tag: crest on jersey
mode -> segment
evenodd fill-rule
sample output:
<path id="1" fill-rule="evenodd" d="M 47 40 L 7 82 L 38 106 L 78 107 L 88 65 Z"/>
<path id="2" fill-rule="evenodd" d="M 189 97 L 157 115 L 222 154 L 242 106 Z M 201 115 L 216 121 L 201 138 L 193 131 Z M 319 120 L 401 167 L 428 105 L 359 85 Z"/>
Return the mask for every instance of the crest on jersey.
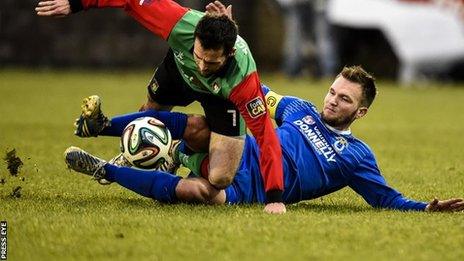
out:
<path id="1" fill-rule="evenodd" d="M 303 120 L 306 124 L 311 125 L 315 124 L 315 121 L 312 116 L 308 115 L 304 117 Z"/>
<path id="2" fill-rule="evenodd" d="M 347 140 L 343 137 L 340 136 L 336 138 L 338 140 L 334 143 L 334 147 L 337 152 L 341 152 L 342 151 L 347 147 L 348 147 L 348 143 L 349 144 Z"/>
<path id="3" fill-rule="evenodd" d="M 218 93 L 221 87 L 219 86 L 218 82 L 214 82 L 212 86 L 213 91 L 214 93 Z"/>
<path id="4" fill-rule="evenodd" d="M 263 115 L 266 113 L 266 108 L 263 101 L 261 97 L 257 97 L 255 98 L 246 104 L 246 107 L 249 115 L 253 118 Z"/>
<path id="5" fill-rule="evenodd" d="M 153 94 L 156 93 L 156 92 L 159 87 L 159 85 L 154 75 L 148 86 L 150 90 L 151 90 Z M 156 70 L 155 73 L 156 75 Z"/>
<path id="6" fill-rule="evenodd" d="M 173 54 L 174 52 L 174 56 L 179 63 L 183 65 L 185 65 L 184 58 L 184 53 L 181 51 L 174 51 Z"/>

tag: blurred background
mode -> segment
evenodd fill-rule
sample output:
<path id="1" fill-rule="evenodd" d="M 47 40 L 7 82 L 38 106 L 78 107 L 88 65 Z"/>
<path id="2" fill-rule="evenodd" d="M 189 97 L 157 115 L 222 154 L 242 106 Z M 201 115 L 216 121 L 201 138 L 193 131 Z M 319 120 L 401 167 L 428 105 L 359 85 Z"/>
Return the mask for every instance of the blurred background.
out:
<path id="1" fill-rule="evenodd" d="M 280 72 L 291 78 L 306 76 L 321 78 L 333 76 L 345 65 L 360 64 L 379 78 L 391 79 L 403 84 L 431 80 L 464 81 L 464 0 L 241 0 L 227 1 L 223 4 L 233 4 L 234 16 L 240 27 L 240 33 L 248 42 L 261 72 Z M 36 17 L 34 8 L 39 0 L 0 0 L 0 64 L 1 68 L 18 67 L 62 69 L 154 69 L 164 56 L 167 49 L 166 43 L 154 36 L 119 9 L 92 10 L 57 19 Z M 200 10 L 210 1 L 197 0 L 187 1 L 177 1 L 185 6 Z"/>

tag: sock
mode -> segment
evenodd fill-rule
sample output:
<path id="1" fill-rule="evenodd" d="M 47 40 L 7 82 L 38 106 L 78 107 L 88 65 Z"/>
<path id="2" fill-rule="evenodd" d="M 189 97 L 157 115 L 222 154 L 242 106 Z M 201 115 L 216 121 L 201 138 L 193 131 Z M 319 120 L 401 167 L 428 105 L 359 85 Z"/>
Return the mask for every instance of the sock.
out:
<path id="1" fill-rule="evenodd" d="M 152 117 L 156 118 L 165 124 L 165 125 L 170 131 L 171 135 L 173 139 L 181 139 L 185 130 L 187 123 L 188 115 L 182 113 L 165 111 L 147 110 L 148 111 L 139 112 L 112 117 L 111 121 L 111 125 L 103 129 L 99 134 L 99 136 L 114 136 L 119 137 L 122 135 L 123 131 L 127 125 L 132 121 L 140 117 Z"/>
<path id="2" fill-rule="evenodd" d="M 208 153 L 194 153 L 190 155 L 185 154 L 180 151 L 181 150 L 176 150 L 176 159 L 184 166 L 191 170 L 192 173 L 197 176 L 201 176 L 206 179 L 208 179 L 209 172 L 208 170 L 209 164 L 209 160 Z"/>
<path id="3" fill-rule="evenodd" d="M 115 182 L 122 186 L 143 196 L 152 198 L 161 202 L 168 203 L 174 203 L 178 200 L 175 191 L 178 182 L 183 178 L 165 172 L 153 170 L 148 171 L 125 167 L 120 167 L 110 164 L 106 164 L 104 167 L 106 174 L 105 179 L 112 182 Z"/>
<path id="4" fill-rule="evenodd" d="M 174 153 L 174 159 L 176 162 L 180 162 L 180 158 L 179 160 L 181 154 L 186 155 L 191 155 L 195 153 L 193 150 L 188 147 L 185 141 L 186 140 L 181 140 L 179 145 L 177 147 Z"/>

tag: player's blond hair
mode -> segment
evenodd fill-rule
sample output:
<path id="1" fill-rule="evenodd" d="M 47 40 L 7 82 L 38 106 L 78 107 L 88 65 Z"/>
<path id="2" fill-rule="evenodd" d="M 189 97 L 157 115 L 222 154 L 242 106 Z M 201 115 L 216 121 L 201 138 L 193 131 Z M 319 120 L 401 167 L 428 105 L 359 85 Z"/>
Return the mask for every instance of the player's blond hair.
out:
<path id="1" fill-rule="evenodd" d="M 345 66 L 339 75 L 348 80 L 352 82 L 357 83 L 362 87 L 363 98 L 361 102 L 362 105 L 368 107 L 371 105 L 375 98 L 377 91 L 375 83 L 375 79 L 372 75 L 367 72 L 360 66 Z"/>

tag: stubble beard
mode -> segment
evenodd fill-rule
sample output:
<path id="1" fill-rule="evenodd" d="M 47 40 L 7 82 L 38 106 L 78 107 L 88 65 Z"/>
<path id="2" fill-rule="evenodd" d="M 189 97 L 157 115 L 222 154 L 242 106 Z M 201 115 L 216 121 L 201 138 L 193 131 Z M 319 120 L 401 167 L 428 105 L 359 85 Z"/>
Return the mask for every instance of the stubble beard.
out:
<path id="1" fill-rule="evenodd" d="M 353 113 L 345 117 L 333 118 L 334 119 L 327 118 L 324 114 L 324 112 L 321 112 L 321 117 L 324 122 L 330 126 L 334 128 L 339 128 L 341 127 L 346 128 L 346 127 L 351 125 L 351 123 L 355 120 L 355 116 L 357 112 L 358 111 L 354 111 Z"/>

